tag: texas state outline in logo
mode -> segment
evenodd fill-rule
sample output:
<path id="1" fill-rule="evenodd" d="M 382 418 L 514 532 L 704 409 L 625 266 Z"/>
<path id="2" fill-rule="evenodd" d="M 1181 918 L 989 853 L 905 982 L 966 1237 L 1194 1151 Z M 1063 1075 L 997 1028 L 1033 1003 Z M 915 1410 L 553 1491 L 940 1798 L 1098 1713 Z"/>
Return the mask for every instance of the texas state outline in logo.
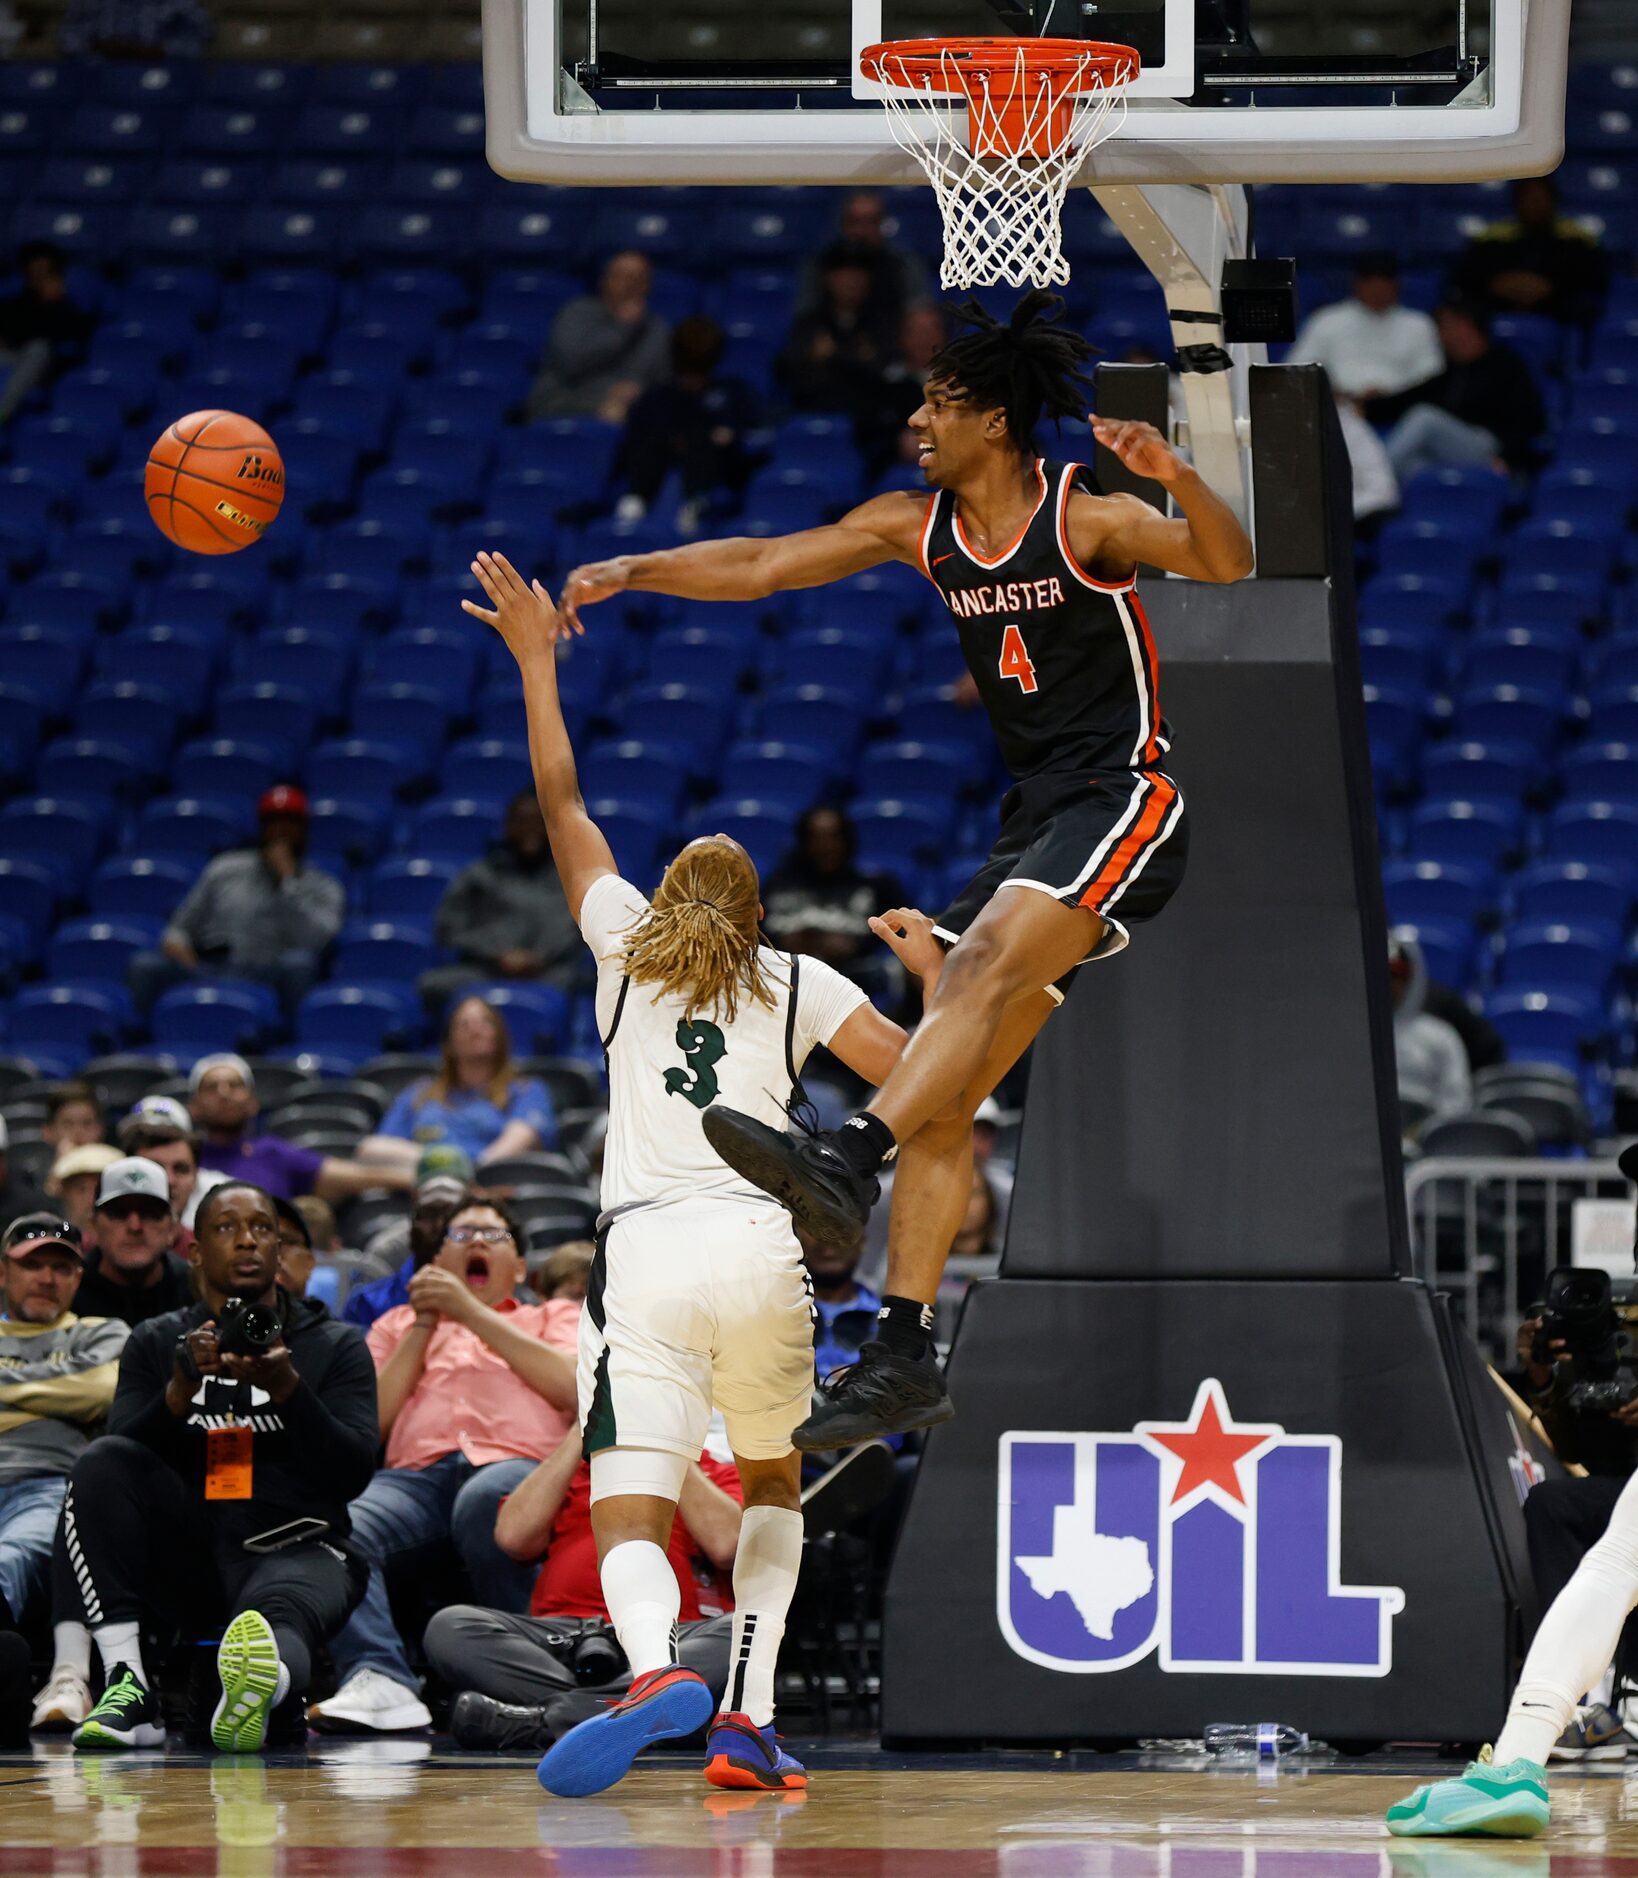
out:
<path id="1" fill-rule="evenodd" d="M 1009 1646 L 1028 1661 L 1069 1673 L 1108 1673 L 1130 1666 L 1157 1651 L 1163 1672 L 1382 1677 L 1392 1669 L 1392 1620 L 1405 1606 L 1402 1588 L 1340 1584 L 1342 1441 L 1335 1435 L 1288 1435 L 1280 1425 L 1234 1423 L 1219 1380 L 1202 1380 L 1186 1422 L 1139 1421 L 1129 1433 L 1010 1431 L 998 1443 L 997 1618 Z"/>

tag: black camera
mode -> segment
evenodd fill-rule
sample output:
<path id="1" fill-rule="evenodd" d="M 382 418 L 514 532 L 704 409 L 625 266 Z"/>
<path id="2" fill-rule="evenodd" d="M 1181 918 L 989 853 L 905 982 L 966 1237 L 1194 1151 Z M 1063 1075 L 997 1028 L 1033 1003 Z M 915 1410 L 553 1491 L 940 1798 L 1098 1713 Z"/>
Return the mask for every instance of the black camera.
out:
<path id="1" fill-rule="evenodd" d="M 255 1357 L 263 1355 L 281 1340 L 282 1320 L 277 1312 L 233 1296 L 225 1298 L 217 1325 L 216 1336 L 218 1348 L 222 1353 Z"/>
<path id="2" fill-rule="evenodd" d="M 1545 1301 L 1532 1307 L 1532 1314 L 1542 1320 L 1531 1350 L 1532 1362 L 1545 1365 L 1555 1361 L 1554 1342 L 1563 1342 L 1571 1376 L 1564 1404 L 1574 1412 L 1607 1412 L 1619 1409 L 1638 1396 L 1638 1371 L 1633 1366 L 1634 1346 L 1624 1330 L 1618 1306 L 1638 1306 L 1638 1279 L 1622 1279 L 1617 1290 L 1607 1272 L 1561 1266 L 1549 1274 Z"/>
<path id="3" fill-rule="evenodd" d="M 611 1628 L 600 1625 L 587 1628 L 575 1642 L 569 1655 L 569 1664 L 579 1684 L 589 1686 L 605 1685 L 624 1672 L 628 1666 L 625 1654 Z"/>

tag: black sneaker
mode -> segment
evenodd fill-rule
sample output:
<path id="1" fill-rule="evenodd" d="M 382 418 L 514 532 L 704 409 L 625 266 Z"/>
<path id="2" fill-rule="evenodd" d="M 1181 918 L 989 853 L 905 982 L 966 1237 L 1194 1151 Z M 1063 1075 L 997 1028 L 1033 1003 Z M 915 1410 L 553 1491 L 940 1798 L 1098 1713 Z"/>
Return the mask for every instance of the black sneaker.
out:
<path id="1" fill-rule="evenodd" d="M 951 1419 L 955 1411 L 944 1385 L 942 1371 L 930 1347 L 921 1357 L 912 1359 L 891 1350 L 879 1340 L 863 1343 L 856 1363 L 832 1371 L 820 1387 L 812 1414 L 792 1433 L 793 1446 L 804 1451 L 827 1450 L 930 1427 Z"/>
<path id="2" fill-rule="evenodd" d="M 701 1122 L 708 1142 L 730 1167 L 788 1208 L 796 1220 L 818 1238 L 846 1243 L 861 1235 L 880 1192 L 879 1180 L 861 1174 L 833 1147 L 830 1135 L 780 1131 L 732 1109 L 717 1104 L 706 1109 Z"/>
<path id="3" fill-rule="evenodd" d="M 508 1704 L 474 1691 L 465 1691 L 458 1696 L 451 1711 L 450 1732 L 458 1748 L 489 1751 L 526 1750 L 539 1753 L 556 1739 L 542 1708 Z"/>
<path id="4" fill-rule="evenodd" d="M 118 1662 L 110 1667 L 103 1695 L 73 1735 L 73 1746 L 83 1751 L 135 1749 L 165 1746 L 166 1731 L 158 1700 L 127 1665 Z"/>

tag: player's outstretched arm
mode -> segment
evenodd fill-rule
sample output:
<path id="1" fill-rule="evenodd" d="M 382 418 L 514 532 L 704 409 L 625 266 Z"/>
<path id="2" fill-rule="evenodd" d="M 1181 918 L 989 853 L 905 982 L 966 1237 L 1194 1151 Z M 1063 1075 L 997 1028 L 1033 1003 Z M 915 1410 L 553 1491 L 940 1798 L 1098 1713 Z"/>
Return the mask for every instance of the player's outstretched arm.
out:
<path id="1" fill-rule="evenodd" d="M 581 902 L 596 879 L 619 871 L 603 833 L 586 811 L 557 687 L 555 641 L 560 636 L 557 610 L 541 583 L 527 583 L 504 556 L 481 552 L 471 567 L 493 606 L 487 609 L 470 600 L 462 600 L 462 608 L 500 633 L 519 666 L 523 681 L 532 769 L 554 859 L 572 918 L 578 922 Z"/>
<path id="2" fill-rule="evenodd" d="M 1086 567 L 1146 565 L 1206 582 L 1227 584 L 1252 573 L 1254 557 L 1251 541 L 1232 511 L 1151 425 L 1136 421 L 1110 421 L 1091 416 L 1095 436 L 1134 474 L 1157 481 L 1169 490 L 1183 515 L 1168 518 L 1136 496 L 1077 497 L 1070 503 L 1069 531 L 1076 558 Z"/>
<path id="3" fill-rule="evenodd" d="M 622 591 L 643 591 L 701 600 L 757 600 L 775 592 L 822 585 L 897 559 L 915 564 L 926 501 L 909 491 L 875 497 L 851 511 L 837 523 L 780 537 L 718 539 L 645 554 L 623 556 L 573 569 L 562 591 L 562 612 L 567 630 L 583 632 L 578 609 Z"/>

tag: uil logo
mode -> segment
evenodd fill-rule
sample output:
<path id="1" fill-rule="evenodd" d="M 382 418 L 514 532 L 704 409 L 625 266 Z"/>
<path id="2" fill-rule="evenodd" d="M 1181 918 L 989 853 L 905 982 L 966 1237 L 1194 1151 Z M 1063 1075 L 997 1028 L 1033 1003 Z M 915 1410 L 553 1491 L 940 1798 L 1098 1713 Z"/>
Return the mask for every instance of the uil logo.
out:
<path id="1" fill-rule="evenodd" d="M 1157 1651 L 1163 1672 L 1381 1677 L 1391 1669 L 1392 1620 L 1405 1605 L 1400 1588 L 1341 1585 L 1342 1442 L 1334 1435 L 1289 1435 L 1276 1424 L 1235 1424 L 1217 1379 L 1202 1381 L 1186 1423 L 1139 1422 L 1127 1433 L 1008 1432 L 999 1443 L 997 1613 L 1002 1634 L 1019 1656 L 1058 1671 L 1095 1674 L 1121 1670 Z"/>

